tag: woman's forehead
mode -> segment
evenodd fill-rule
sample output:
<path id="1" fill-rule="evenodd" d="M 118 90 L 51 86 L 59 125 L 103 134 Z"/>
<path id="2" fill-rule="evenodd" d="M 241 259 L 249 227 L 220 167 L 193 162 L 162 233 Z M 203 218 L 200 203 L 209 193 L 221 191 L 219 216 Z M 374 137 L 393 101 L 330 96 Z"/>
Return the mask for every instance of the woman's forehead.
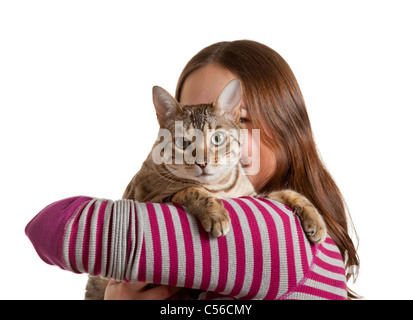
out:
<path id="1" fill-rule="evenodd" d="M 180 99 L 180 103 L 187 105 L 210 103 L 214 101 L 221 92 L 227 83 L 236 78 L 236 76 L 229 70 L 215 63 L 211 63 L 191 73 L 185 81 L 182 88 Z"/>

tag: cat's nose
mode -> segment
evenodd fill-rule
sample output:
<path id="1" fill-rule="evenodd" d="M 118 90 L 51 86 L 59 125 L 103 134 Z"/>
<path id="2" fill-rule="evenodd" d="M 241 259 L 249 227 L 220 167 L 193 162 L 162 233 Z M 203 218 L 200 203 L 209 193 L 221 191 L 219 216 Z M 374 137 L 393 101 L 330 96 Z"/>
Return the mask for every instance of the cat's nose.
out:
<path id="1" fill-rule="evenodd" d="M 196 161 L 196 165 L 197 165 L 201 168 L 205 168 L 207 165 L 207 161 L 205 160 L 201 161 Z"/>

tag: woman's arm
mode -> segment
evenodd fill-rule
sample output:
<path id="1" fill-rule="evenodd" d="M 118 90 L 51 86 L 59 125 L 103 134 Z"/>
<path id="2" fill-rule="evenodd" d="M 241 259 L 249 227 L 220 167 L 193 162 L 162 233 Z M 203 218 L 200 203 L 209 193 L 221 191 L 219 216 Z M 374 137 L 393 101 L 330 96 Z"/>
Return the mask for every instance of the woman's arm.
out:
<path id="1" fill-rule="evenodd" d="M 230 215 L 232 228 L 225 237 L 215 238 L 206 233 L 196 219 L 177 204 L 140 203 L 129 200 L 115 201 L 85 197 L 75 197 L 55 202 L 44 209 L 26 226 L 26 233 L 32 242 L 40 257 L 46 262 L 77 273 L 83 273 L 117 280 L 134 282 L 139 281 L 205 290 L 203 298 L 214 298 L 219 294 L 241 299 L 286 299 L 319 298 L 346 299 L 346 288 L 343 262 L 333 241 L 329 238 L 322 244 L 315 246 L 306 239 L 298 218 L 282 204 L 265 199 L 243 198 L 222 200 Z"/>

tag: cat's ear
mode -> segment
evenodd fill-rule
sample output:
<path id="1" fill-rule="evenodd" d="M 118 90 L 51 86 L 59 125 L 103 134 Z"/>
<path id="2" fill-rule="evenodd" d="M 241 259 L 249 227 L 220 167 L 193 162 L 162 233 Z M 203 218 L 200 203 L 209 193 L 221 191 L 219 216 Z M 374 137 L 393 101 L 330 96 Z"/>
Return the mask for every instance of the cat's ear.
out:
<path id="1" fill-rule="evenodd" d="M 183 111 L 180 105 L 173 96 L 172 96 L 164 89 L 158 86 L 154 86 L 152 91 L 153 93 L 153 101 L 157 115 L 158 121 L 161 127 L 165 125 L 167 121 L 171 119 L 178 111 Z"/>
<path id="2" fill-rule="evenodd" d="M 242 95 L 242 88 L 241 83 L 238 79 L 234 79 L 227 84 L 216 99 L 213 105 L 218 108 L 223 112 L 235 116 L 239 116 L 239 111 L 238 109 L 241 103 Z"/>

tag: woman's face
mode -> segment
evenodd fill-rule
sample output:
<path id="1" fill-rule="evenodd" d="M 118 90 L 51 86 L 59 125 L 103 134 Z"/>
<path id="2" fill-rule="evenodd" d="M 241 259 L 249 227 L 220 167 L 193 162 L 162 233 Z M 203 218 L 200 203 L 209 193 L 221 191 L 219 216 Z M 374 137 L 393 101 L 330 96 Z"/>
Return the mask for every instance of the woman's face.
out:
<path id="1" fill-rule="evenodd" d="M 255 189 L 259 190 L 274 173 L 276 168 L 276 162 L 274 154 L 266 145 L 260 142 L 259 135 L 253 133 L 253 128 L 249 113 L 242 105 L 241 108 L 241 121 L 243 129 L 248 129 L 248 143 L 244 143 L 241 159 L 241 163 Z M 228 82 L 237 77 L 229 70 L 215 63 L 211 63 L 191 73 L 185 81 L 181 92 L 180 103 L 188 105 L 207 103 L 212 103 L 220 93 Z"/>

